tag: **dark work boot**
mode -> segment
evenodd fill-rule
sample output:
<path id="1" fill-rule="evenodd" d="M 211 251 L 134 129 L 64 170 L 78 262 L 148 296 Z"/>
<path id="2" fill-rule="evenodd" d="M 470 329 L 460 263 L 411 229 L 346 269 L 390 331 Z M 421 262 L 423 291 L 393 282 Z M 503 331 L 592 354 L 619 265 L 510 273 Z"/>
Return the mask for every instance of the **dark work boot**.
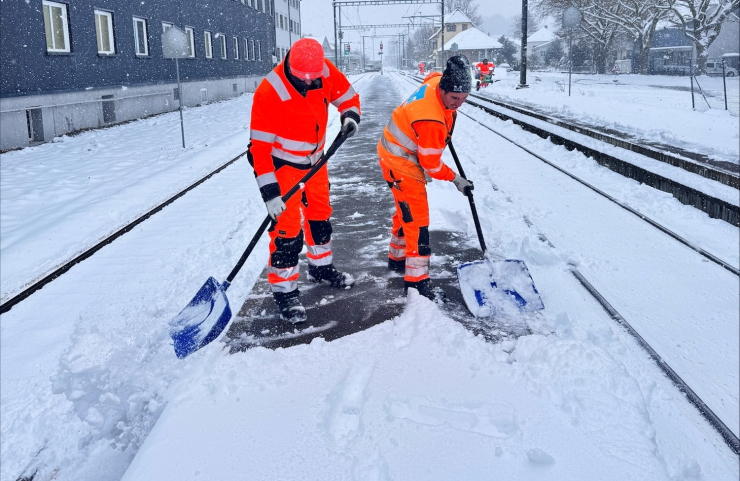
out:
<path id="1" fill-rule="evenodd" d="M 391 270 L 400 274 L 404 274 L 405 272 L 405 260 L 396 260 L 389 258 L 388 263 L 388 268 Z"/>
<path id="2" fill-rule="evenodd" d="M 281 293 L 277 292 L 273 293 L 274 297 L 279 309 L 281 319 L 294 324 L 307 321 L 306 311 L 299 299 L 299 291 L 296 290 L 288 293 Z"/>
<path id="3" fill-rule="evenodd" d="M 441 289 L 435 287 L 430 278 L 428 278 L 418 282 L 405 281 L 404 291 L 407 293 L 409 288 L 414 288 L 423 296 L 434 302 L 437 300 L 446 301 L 446 297 Z"/>
<path id="4" fill-rule="evenodd" d="M 309 264 L 308 273 L 308 281 L 315 282 L 327 281 L 334 287 L 343 288 L 350 287 L 354 284 L 355 280 L 350 274 L 339 271 L 331 264 L 324 266 L 316 266 Z"/>

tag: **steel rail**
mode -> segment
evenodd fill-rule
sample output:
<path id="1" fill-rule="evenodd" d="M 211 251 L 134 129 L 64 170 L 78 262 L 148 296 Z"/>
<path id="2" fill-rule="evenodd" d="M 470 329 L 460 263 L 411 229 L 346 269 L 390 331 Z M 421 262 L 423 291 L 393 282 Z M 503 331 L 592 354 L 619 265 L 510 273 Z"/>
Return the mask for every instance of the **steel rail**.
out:
<path id="1" fill-rule="evenodd" d="M 581 284 L 609 315 L 616 322 L 627 331 L 648 354 L 668 378 L 697 410 L 704 419 L 717 431 L 734 454 L 740 455 L 740 440 L 727 426 L 688 385 L 662 358 L 650 345 L 582 274 L 575 266 L 571 266 L 571 272 Z M 706 256 L 737 275 L 740 275 L 740 271 L 727 264 L 697 247 L 693 246 L 684 239 L 632 209 L 622 204 L 612 197 L 564 170 L 518 143 L 461 111 L 460 113 L 542 161 L 604 196 L 621 207 L 625 208 L 650 224 Z M 539 237 L 545 239 L 549 245 L 554 246 L 541 233 Z M 531 221 L 525 218 L 527 224 L 531 226 Z"/>
<path id="2" fill-rule="evenodd" d="M 39 279 L 27 283 L 25 288 L 11 297 L 0 305 L 0 314 L 6 313 L 13 307 L 68 271 L 75 265 L 90 257 L 101 249 L 146 220 L 150 217 L 223 170 L 247 154 L 245 150 L 216 169 L 137 218 L 106 237 L 91 247 L 86 249 Z M 355 80 L 354 84 L 369 77 L 366 73 L 363 76 Z"/>
<path id="3" fill-rule="evenodd" d="M 458 110 L 458 112 L 525 151 L 531 155 L 573 179 L 628 211 L 654 227 L 708 259 L 736 275 L 740 277 L 740 270 L 729 263 L 695 245 L 686 239 L 631 207 L 622 203 L 612 196 L 594 186 L 550 161 L 510 138 L 476 119 L 464 112 Z M 486 109 L 482 109 L 488 113 Z"/>

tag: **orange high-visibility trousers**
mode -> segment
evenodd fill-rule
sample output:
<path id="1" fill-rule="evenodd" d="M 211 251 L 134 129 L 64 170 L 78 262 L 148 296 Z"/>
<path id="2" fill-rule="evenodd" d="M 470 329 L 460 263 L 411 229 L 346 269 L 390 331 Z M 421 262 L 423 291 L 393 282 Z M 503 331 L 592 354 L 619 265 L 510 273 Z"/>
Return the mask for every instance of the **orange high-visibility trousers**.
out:
<path id="1" fill-rule="evenodd" d="M 332 212 L 329 200 L 329 188 L 328 169 L 324 165 L 286 204 L 286 210 L 279 215 L 276 223 L 269 229 L 270 243 L 270 258 L 268 264 L 268 280 L 273 292 L 291 292 L 297 289 L 297 283 L 299 276 L 298 257 L 303 247 L 304 240 L 307 247 L 307 257 L 309 264 L 320 266 L 332 263 L 331 235 L 332 229 L 329 219 Z M 282 166 L 275 173 L 283 196 L 306 174 L 307 170 L 299 169 L 289 166 Z"/>
<path id="2" fill-rule="evenodd" d="M 429 240 L 429 208 L 427 198 L 426 183 L 413 176 L 407 174 L 394 172 L 381 157 L 381 169 L 393 195 L 396 207 L 392 220 L 391 240 L 389 250 L 389 259 L 398 262 L 405 260 L 405 272 L 404 279 L 408 282 L 418 282 L 429 278 L 429 267 L 431 252 Z"/>

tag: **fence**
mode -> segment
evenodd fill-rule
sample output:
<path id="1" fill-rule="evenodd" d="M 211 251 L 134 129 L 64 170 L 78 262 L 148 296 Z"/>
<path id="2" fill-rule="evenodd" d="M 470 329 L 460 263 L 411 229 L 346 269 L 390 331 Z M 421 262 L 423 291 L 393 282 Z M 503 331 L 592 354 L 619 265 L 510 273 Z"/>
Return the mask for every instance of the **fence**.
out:
<path id="1" fill-rule="evenodd" d="M 727 110 L 732 114 L 736 116 L 740 115 L 740 77 L 736 76 L 730 77 L 714 77 L 702 76 L 702 77 L 690 76 L 691 87 L 692 105 L 695 110 L 704 111 L 711 109 Z"/>

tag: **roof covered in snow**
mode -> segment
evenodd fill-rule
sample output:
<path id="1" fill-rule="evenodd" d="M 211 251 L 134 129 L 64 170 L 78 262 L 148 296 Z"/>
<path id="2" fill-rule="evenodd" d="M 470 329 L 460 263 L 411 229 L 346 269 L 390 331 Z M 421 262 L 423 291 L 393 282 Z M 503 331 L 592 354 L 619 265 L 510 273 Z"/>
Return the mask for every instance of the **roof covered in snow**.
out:
<path id="1" fill-rule="evenodd" d="M 542 28 L 528 37 L 528 42 L 549 42 L 555 39 L 557 36 L 551 29 L 547 27 Z"/>
<path id="2" fill-rule="evenodd" d="M 493 49 L 499 49 L 503 47 L 500 43 L 475 27 L 472 27 L 456 35 L 451 39 L 445 43 L 444 50 L 450 50 L 453 43 L 457 44 L 459 50 Z M 441 48 L 437 50 L 441 52 Z"/>
<path id="3" fill-rule="evenodd" d="M 445 24 L 460 23 L 472 23 L 470 19 L 463 13 L 458 9 L 454 10 L 449 16 L 445 16 L 444 22 Z"/>

